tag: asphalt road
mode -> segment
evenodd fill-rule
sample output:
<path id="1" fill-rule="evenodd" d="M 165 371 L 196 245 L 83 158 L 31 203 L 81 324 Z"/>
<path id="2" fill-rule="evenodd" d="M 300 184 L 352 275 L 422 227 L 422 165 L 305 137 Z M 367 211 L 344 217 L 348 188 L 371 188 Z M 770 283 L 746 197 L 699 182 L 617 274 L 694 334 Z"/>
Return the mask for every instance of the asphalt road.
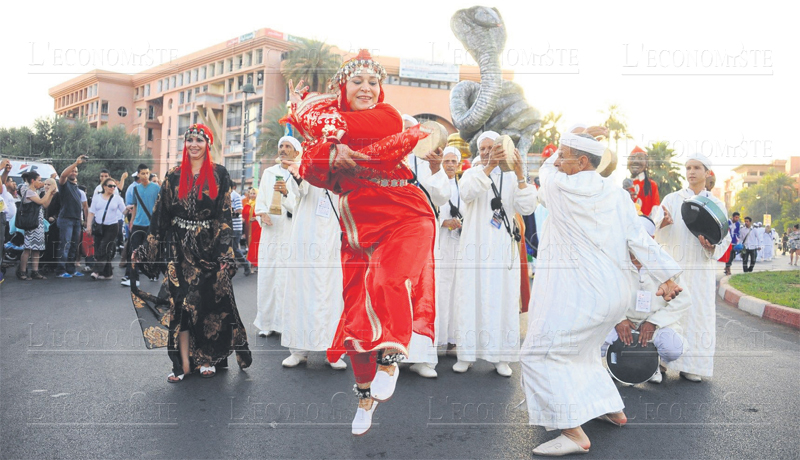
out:
<path id="1" fill-rule="evenodd" d="M 377 409 L 373 431 L 358 439 L 349 433 L 356 404 L 351 371 L 334 371 L 324 364 L 323 354 L 312 355 L 308 365 L 286 370 L 279 365 L 288 354 L 276 337 L 258 338 L 251 322 L 255 318 L 256 278 L 238 275 L 234 282 L 237 301 L 248 331 L 254 356 L 253 366 L 244 372 L 234 366 L 209 380 L 194 374 L 178 385 L 165 382 L 171 366 L 164 350 L 145 350 L 127 289 L 120 286 L 118 280 L 60 279 L 24 283 L 14 279 L 12 269 L 0 293 L 0 458 L 384 458 L 530 458 L 532 447 L 556 435 L 527 425 L 527 412 L 514 408 L 523 400 L 517 364 L 510 379 L 497 375 L 490 364 L 479 362 L 465 375 L 452 373 L 453 357 L 440 357 L 438 379 L 424 379 L 404 369 L 394 398 Z M 718 346 L 714 377 L 696 385 L 670 373 L 661 385 L 646 384 L 620 388 L 630 422 L 624 429 L 592 421 L 584 427 L 593 442 L 590 458 L 710 458 L 798 458 L 800 443 L 798 384 L 800 380 L 800 333 L 760 319 L 718 302 L 717 307 Z M 145 280 L 142 286 L 156 291 L 156 284 Z"/>

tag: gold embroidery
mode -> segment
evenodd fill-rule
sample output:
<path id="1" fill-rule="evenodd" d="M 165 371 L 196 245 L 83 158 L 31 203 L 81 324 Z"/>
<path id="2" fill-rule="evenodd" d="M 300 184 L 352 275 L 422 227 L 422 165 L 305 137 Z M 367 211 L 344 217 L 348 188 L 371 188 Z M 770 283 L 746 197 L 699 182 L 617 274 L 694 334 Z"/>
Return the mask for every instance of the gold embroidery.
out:
<path id="1" fill-rule="evenodd" d="M 342 219 L 344 223 L 348 238 L 348 241 L 353 248 L 357 250 L 363 250 L 358 241 L 358 235 L 357 228 L 349 207 L 349 194 L 340 195 L 340 207 L 342 214 Z"/>
<path id="2" fill-rule="evenodd" d="M 150 326 L 143 333 L 146 340 L 154 347 L 163 347 L 167 346 L 168 332 L 164 329 L 154 327 Z"/>
<path id="3" fill-rule="evenodd" d="M 377 341 L 381 337 L 382 333 L 382 326 L 380 320 L 374 310 L 371 303 L 371 299 L 369 295 L 369 291 L 367 288 L 365 291 L 366 299 L 365 306 L 372 330 L 372 341 Z M 368 277 L 371 269 L 372 268 L 368 268 L 365 274 L 365 286 L 366 286 Z"/>

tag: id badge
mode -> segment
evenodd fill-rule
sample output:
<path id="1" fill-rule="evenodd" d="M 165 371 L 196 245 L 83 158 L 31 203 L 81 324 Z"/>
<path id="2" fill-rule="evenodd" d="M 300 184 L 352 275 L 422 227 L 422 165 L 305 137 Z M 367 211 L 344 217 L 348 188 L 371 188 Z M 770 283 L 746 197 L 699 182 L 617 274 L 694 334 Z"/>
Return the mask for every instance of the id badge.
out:
<path id="1" fill-rule="evenodd" d="M 452 230 L 448 230 L 449 232 L 449 236 L 451 239 L 458 240 L 460 239 L 461 232 L 461 228 L 457 228 L 459 229 Z"/>
<path id="2" fill-rule="evenodd" d="M 495 211 L 494 210 L 493 216 L 491 220 L 491 225 L 497 229 L 500 229 L 502 224 L 502 217 L 499 211 L 499 210 Z"/>
<path id="3" fill-rule="evenodd" d="M 651 304 L 652 292 L 643 290 L 638 290 L 635 310 L 638 312 L 651 312 Z"/>
<path id="4" fill-rule="evenodd" d="M 325 218 L 330 218 L 331 212 L 331 206 L 329 200 L 325 196 L 320 197 L 316 208 L 316 215 Z"/>

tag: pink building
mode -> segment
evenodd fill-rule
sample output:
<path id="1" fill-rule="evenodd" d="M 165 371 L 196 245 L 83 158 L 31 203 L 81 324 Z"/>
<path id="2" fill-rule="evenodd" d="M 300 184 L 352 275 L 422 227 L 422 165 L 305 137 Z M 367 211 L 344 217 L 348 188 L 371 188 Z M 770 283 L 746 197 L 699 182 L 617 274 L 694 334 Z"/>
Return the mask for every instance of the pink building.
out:
<path id="1" fill-rule="evenodd" d="M 152 157 L 152 170 L 161 176 L 180 161 L 183 145 L 181 135 L 191 123 L 203 123 L 210 126 L 216 135 L 213 155 L 216 161 L 225 164 L 235 182 L 241 181 L 243 161 L 249 166 L 251 153 L 256 152 L 257 131 L 264 112 L 274 107 L 285 104 L 287 96 L 286 84 L 280 72 L 285 53 L 294 48 L 298 38 L 272 29 L 260 29 L 133 75 L 96 70 L 74 78 L 50 89 L 49 94 L 54 98 L 54 111 L 58 116 L 85 120 L 93 127 L 124 125 L 127 132 L 140 135 L 142 152 Z M 449 91 L 459 80 L 480 80 L 477 66 L 439 66 L 391 57 L 375 56 L 387 69 L 388 76 L 384 86 L 387 100 L 401 111 L 421 118 L 437 120 L 454 133 L 449 108 Z M 256 174 L 272 163 L 271 158 L 257 160 Z M 248 83 L 253 85 L 255 93 L 246 95 L 242 90 Z M 253 170 L 247 167 L 246 182 L 251 182 Z M 344 53 L 344 59 L 350 58 L 354 53 Z M 510 72 L 503 77 L 510 79 L 514 76 Z M 248 155 L 243 155 L 245 144 Z"/>

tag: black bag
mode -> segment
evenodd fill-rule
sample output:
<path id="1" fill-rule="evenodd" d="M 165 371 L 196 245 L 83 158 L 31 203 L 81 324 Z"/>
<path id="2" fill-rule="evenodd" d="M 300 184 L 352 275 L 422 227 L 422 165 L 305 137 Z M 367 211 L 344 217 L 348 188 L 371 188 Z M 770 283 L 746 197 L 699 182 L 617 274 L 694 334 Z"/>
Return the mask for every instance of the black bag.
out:
<path id="1" fill-rule="evenodd" d="M 39 210 L 41 205 L 30 201 L 26 203 L 20 203 L 16 213 L 15 224 L 16 228 L 23 230 L 35 230 L 39 225 Z"/>

